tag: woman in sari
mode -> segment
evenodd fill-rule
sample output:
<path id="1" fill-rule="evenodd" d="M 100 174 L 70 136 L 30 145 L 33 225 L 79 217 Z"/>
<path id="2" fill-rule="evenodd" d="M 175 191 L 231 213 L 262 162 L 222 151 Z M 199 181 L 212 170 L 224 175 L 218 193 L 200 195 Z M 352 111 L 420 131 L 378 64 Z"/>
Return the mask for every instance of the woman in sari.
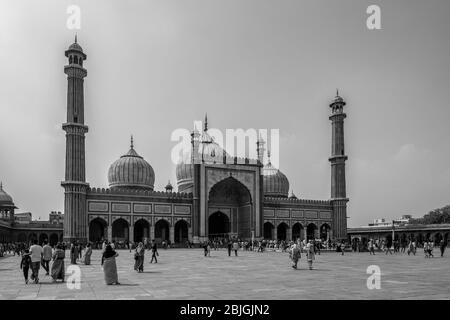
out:
<path id="1" fill-rule="evenodd" d="M 78 252 L 78 246 L 74 243 L 71 244 L 70 252 L 71 260 L 71 264 L 77 264 Z"/>
<path id="2" fill-rule="evenodd" d="M 55 282 L 59 279 L 61 279 L 63 283 L 64 282 L 65 276 L 65 265 L 64 267 L 65 252 L 62 248 L 62 244 L 58 244 L 52 256 L 53 263 L 51 269 L 51 276 L 53 280 L 53 282 Z"/>
<path id="3" fill-rule="evenodd" d="M 139 273 L 143 272 L 144 264 L 145 247 L 144 246 L 142 242 L 140 242 L 137 247 L 135 253 L 135 257 L 134 255 L 135 261 L 134 270 L 138 271 Z"/>
<path id="4" fill-rule="evenodd" d="M 313 242 L 314 241 L 310 240 L 309 241 L 306 245 L 305 249 L 307 258 L 308 266 L 309 264 L 309 269 L 312 270 L 312 268 L 313 260 L 315 259 L 314 246 Z"/>
<path id="5" fill-rule="evenodd" d="M 301 256 L 300 250 L 297 245 L 298 244 L 293 244 L 292 247 L 290 255 L 291 255 L 292 263 L 292 268 L 297 269 L 298 262 Z"/>
<path id="6" fill-rule="evenodd" d="M 105 248 L 105 250 L 102 256 L 102 263 L 104 274 L 105 283 L 108 285 L 114 284 L 119 285 L 118 278 L 116 261 L 115 258 L 119 255 L 112 248 L 110 244 L 108 244 Z"/>
<path id="7" fill-rule="evenodd" d="M 91 261 L 92 250 L 91 245 L 89 242 L 86 246 L 84 257 L 84 264 L 86 265 L 90 265 Z"/>

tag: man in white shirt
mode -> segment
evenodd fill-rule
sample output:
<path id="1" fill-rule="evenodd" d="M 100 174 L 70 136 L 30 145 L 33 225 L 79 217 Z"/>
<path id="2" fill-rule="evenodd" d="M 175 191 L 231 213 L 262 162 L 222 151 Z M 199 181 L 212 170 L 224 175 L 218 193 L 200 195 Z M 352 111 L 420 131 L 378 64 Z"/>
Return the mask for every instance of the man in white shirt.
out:
<path id="1" fill-rule="evenodd" d="M 43 248 L 39 245 L 37 240 L 33 240 L 33 244 L 30 248 L 31 265 L 32 271 L 31 279 L 35 281 L 36 284 L 39 283 L 39 271 L 42 257 L 43 253 Z"/>
<path id="2" fill-rule="evenodd" d="M 49 274 L 49 263 L 52 259 L 52 248 L 48 243 L 47 241 L 44 242 L 43 253 L 43 267 L 46 271 L 46 275 L 48 276 Z"/>

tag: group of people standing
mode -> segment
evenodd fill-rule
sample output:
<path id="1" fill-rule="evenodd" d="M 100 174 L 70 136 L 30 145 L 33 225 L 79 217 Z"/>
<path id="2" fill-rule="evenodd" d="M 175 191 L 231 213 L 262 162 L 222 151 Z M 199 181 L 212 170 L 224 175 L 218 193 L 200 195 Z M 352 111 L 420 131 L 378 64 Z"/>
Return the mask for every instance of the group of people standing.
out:
<path id="1" fill-rule="evenodd" d="M 89 243 L 86 244 L 84 256 L 83 257 L 82 251 L 83 253 L 83 245 L 80 243 L 75 242 L 71 244 L 70 251 L 71 264 L 77 264 L 77 261 L 81 261 L 86 265 L 90 265 L 91 262 L 92 248 L 91 244 Z"/>
<path id="2" fill-rule="evenodd" d="M 39 245 L 37 240 L 33 240 L 33 244 L 29 249 L 27 248 L 23 250 L 20 266 L 23 272 L 25 283 L 29 284 L 29 271 L 31 268 L 31 273 L 30 280 L 37 284 L 39 283 L 39 274 L 41 265 L 46 272 L 45 276 L 51 276 L 54 282 L 61 279 L 64 283 L 65 271 L 64 265 L 65 251 L 60 243 L 53 248 L 45 241 L 43 247 Z M 51 267 L 50 266 L 50 261 L 53 261 Z"/>
<path id="3" fill-rule="evenodd" d="M 297 269 L 298 267 L 298 261 L 300 260 L 302 251 L 306 253 L 306 259 L 308 264 L 309 270 L 312 270 L 313 260 L 315 260 L 315 248 L 313 240 L 309 240 L 309 241 L 304 240 L 303 242 L 299 241 L 297 241 L 297 243 L 292 244 L 289 250 L 289 256 L 292 261 L 292 268 Z"/>

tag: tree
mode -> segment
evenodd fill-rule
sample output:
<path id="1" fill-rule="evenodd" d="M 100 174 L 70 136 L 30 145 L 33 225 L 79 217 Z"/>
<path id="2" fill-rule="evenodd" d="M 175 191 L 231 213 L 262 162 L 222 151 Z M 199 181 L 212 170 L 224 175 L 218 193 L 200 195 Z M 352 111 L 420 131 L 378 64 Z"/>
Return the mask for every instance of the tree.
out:
<path id="1" fill-rule="evenodd" d="M 450 205 L 448 205 L 442 208 L 432 210 L 421 218 L 415 219 L 411 219 L 410 223 L 413 224 L 437 224 L 450 223 Z"/>

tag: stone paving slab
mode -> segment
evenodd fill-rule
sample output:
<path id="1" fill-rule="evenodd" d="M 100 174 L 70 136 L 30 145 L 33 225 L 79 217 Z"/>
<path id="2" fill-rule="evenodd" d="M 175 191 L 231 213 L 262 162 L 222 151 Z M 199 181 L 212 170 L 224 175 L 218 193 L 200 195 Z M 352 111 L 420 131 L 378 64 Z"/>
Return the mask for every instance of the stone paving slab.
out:
<path id="1" fill-rule="evenodd" d="M 45 276 L 42 267 L 40 275 L 41 283 L 26 285 L 23 280 L 19 257 L 9 256 L 0 259 L 0 300 L 11 300 L 97 299 L 101 300 L 144 299 L 256 299 L 260 300 L 301 299 L 450 299 L 450 257 L 425 259 L 423 255 L 409 256 L 402 254 L 389 255 L 379 254 L 371 256 L 367 253 L 347 253 L 343 256 L 334 252 L 328 252 L 317 255 L 314 264 L 314 270 L 308 270 L 304 254 L 299 263 L 299 270 L 291 269 L 288 253 L 272 252 L 261 253 L 240 251 L 238 257 L 228 257 L 226 250 L 211 251 L 211 257 L 203 257 L 203 249 L 161 249 L 157 264 L 149 264 L 150 253 L 146 253 L 144 273 L 138 273 L 133 270 L 133 254 L 126 250 L 120 250 L 117 260 L 119 279 L 122 285 L 116 286 L 108 286 L 104 284 L 103 273 L 100 263 L 101 251 L 95 250 L 92 257 L 92 266 L 79 265 L 81 272 L 81 288 L 71 290 L 63 283 L 51 284 L 51 277 Z M 369 276 L 366 272 L 369 265 L 378 265 L 381 271 L 381 289 L 368 290 L 366 283 Z M 66 268 L 70 265 L 66 258 Z"/>

